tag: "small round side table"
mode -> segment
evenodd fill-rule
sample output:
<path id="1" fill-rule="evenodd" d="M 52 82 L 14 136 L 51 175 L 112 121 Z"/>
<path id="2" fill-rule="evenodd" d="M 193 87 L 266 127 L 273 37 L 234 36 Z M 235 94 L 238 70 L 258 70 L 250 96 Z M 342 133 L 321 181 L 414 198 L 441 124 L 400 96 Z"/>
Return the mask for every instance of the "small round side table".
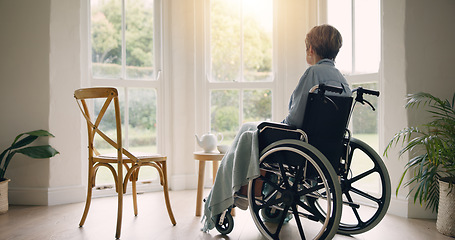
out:
<path id="1" fill-rule="evenodd" d="M 206 161 L 212 161 L 213 165 L 213 181 L 214 183 L 219 164 L 219 162 L 223 158 L 224 154 L 216 152 L 211 153 L 207 153 L 202 151 L 198 151 L 193 153 L 194 157 L 194 159 L 199 161 L 198 183 L 197 190 L 196 214 L 196 216 L 201 216 L 202 208 L 203 187 L 204 183 L 205 171 L 205 165 Z"/>

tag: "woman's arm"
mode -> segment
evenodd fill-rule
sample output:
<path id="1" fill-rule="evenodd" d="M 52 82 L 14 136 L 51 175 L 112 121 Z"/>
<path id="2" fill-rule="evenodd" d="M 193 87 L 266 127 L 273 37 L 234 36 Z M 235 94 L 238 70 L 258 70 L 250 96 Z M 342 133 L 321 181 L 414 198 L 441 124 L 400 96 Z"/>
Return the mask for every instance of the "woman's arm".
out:
<path id="1" fill-rule="evenodd" d="M 294 126 L 298 128 L 302 127 L 308 93 L 313 86 L 318 84 L 314 76 L 314 72 L 310 66 L 302 76 L 300 80 L 291 97 L 289 105 L 289 112 L 285 119 L 284 119 L 283 123 Z"/>

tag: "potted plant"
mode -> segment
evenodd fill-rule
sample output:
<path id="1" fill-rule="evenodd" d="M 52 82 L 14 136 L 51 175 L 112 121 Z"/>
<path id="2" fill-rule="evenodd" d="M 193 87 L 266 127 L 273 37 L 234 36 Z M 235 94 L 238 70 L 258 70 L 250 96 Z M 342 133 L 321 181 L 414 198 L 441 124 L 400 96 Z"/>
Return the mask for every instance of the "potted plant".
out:
<path id="1" fill-rule="evenodd" d="M 426 208 L 430 208 L 434 212 L 438 212 L 437 227 L 438 231 L 446 235 L 455 236 L 455 186 L 455 93 L 451 101 L 447 100 L 442 100 L 428 93 L 420 92 L 406 96 L 408 101 L 405 108 L 418 108 L 421 106 L 426 107 L 426 112 L 430 113 L 431 117 L 428 122 L 418 127 L 407 127 L 396 133 L 385 149 L 384 154 L 387 155 L 387 151 L 394 145 L 401 141 L 402 148 L 399 152 L 400 156 L 407 152 L 410 153 L 410 158 L 406 164 L 396 191 L 402 186 L 412 186 L 410 193 L 414 190 L 414 204 L 418 200 L 421 205 L 425 202 Z M 412 172 L 410 179 L 404 182 L 404 178 L 407 172 Z"/>
<path id="2" fill-rule="evenodd" d="M 25 147 L 40 137 L 53 137 L 55 136 L 45 130 L 37 130 L 35 131 L 27 132 L 19 134 L 14 140 L 10 147 L 4 150 L 0 155 L 0 214 L 7 212 L 8 208 L 8 198 L 7 196 L 9 179 L 5 178 L 5 174 L 8 166 L 12 158 L 16 153 L 20 153 L 29 156 L 29 157 L 41 159 L 42 158 L 49 158 L 54 156 L 59 153 L 56 149 L 49 145 L 31 146 Z"/>

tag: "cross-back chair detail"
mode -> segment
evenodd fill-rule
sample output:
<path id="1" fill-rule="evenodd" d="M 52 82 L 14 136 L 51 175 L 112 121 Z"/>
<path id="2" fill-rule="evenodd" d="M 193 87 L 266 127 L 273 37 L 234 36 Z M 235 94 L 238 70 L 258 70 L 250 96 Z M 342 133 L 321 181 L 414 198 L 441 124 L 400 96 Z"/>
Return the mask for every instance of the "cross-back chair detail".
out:
<path id="1" fill-rule="evenodd" d="M 92 189 L 95 185 L 95 179 L 98 168 L 102 166 L 107 167 L 111 172 L 115 181 L 115 187 L 118 197 L 117 223 L 116 238 L 120 238 L 123 202 L 123 194 L 126 193 L 128 181 L 132 182 L 132 189 L 134 213 L 137 217 L 138 212 L 137 207 L 137 200 L 136 181 L 138 180 L 139 170 L 141 166 L 149 166 L 156 169 L 160 178 L 160 183 L 163 187 L 165 202 L 169 217 L 174 226 L 176 222 L 171 207 L 169 199 L 166 163 L 167 157 L 159 154 L 147 155 L 141 155 L 135 154 L 122 147 L 122 140 L 120 110 L 118 96 L 118 91 L 114 88 L 107 87 L 103 88 L 86 88 L 75 90 L 74 95 L 82 114 L 86 120 L 88 133 L 88 144 L 89 166 L 87 198 L 84 212 L 79 225 L 82 227 L 85 222 L 91 202 Z M 116 132 L 116 142 L 108 136 L 98 127 L 112 101 L 114 105 Z M 117 150 L 116 156 L 110 155 L 101 155 L 99 151 L 94 147 L 94 141 L 96 133 L 110 145 Z M 89 99 L 106 99 L 99 113 L 94 122 L 92 120 L 87 102 Z M 111 164 L 117 164 L 117 172 Z M 123 178 L 123 168 L 127 170 Z"/>

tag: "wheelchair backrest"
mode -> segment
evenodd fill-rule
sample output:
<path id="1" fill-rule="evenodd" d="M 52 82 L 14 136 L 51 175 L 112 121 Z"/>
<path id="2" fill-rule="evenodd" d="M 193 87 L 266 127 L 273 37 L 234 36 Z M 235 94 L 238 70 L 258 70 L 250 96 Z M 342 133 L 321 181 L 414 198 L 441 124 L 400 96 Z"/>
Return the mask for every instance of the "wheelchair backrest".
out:
<path id="1" fill-rule="evenodd" d="M 309 144 L 315 147 L 325 155 L 332 164 L 336 171 L 338 171 L 341 156 L 343 153 L 343 140 L 349 119 L 353 99 L 352 97 L 328 95 L 315 93 L 310 93 L 307 102 L 302 130 L 307 134 Z"/>

